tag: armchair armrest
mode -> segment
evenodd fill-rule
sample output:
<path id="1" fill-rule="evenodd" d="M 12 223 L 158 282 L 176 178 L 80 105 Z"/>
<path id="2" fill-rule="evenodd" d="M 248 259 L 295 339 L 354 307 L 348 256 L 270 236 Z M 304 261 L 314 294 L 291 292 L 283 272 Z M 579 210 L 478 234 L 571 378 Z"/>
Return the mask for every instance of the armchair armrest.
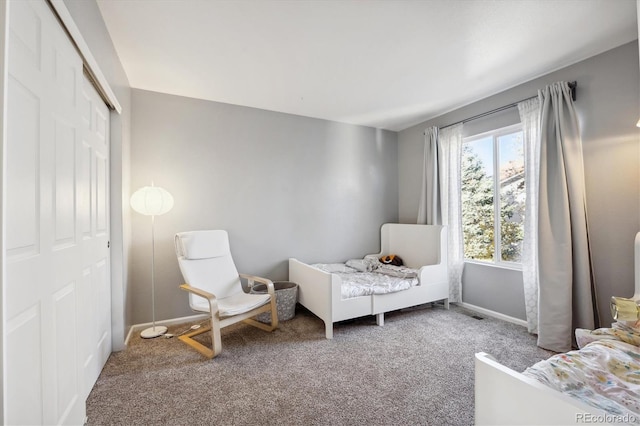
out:
<path id="1" fill-rule="evenodd" d="M 190 286 L 189 284 L 183 284 L 178 287 L 184 290 L 191 293 L 204 298 L 208 300 L 210 307 L 210 311 L 212 315 L 218 312 L 218 307 L 217 300 L 215 295 L 198 288 Z"/>
<path id="2" fill-rule="evenodd" d="M 265 278 L 247 274 L 242 274 L 242 273 L 238 275 L 243 279 L 246 279 L 248 282 L 249 288 L 253 287 L 254 282 L 259 282 L 265 284 L 267 288 L 267 291 L 270 295 L 275 296 L 275 288 L 273 282 L 270 280 Z"/>
<path id="3" fill-rule="evenodd" d="M 179 286 L 179 287 L 184 290 L 192 293 L 204 298 L 209 299 L 216 299 L 215 295 L 195 287 L 193 287 L 188 284 L 183 284 Z"/>

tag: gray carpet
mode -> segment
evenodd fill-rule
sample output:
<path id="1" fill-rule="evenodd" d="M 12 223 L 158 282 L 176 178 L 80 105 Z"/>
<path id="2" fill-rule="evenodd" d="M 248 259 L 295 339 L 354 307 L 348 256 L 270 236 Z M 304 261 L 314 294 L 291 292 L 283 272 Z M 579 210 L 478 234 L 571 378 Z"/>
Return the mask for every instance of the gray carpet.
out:
<path id="1" fill-rule="evenodd" d="M 327 425 L 472 425 L 474 418 L 474 352 L 488 352 L 504 364 L 519 371 L 553 354 L 535 346 L 536 340 L 523 327 L 490 318 L 474 319 L 471 313 L 457 307 L 447 311 L 441 306 L 425 306 L 386 314 L 384 327 L 376 327 L 374 316 L 345 322 L 334 326 L 334 340 L 325 340 L 323 322 L 299 306 L 294 319 L 281 323 L 279 330 L 269 333 L 241 323 L 222 330 L 222 355 L 208 361 L 176 338 L 143 340 L 136 335 L 125 351 L 112 354 L 87 401 L 87 412 L 89 425 Z M 169 332 L 178 332 L 191 324 L 170 327 Z"/>

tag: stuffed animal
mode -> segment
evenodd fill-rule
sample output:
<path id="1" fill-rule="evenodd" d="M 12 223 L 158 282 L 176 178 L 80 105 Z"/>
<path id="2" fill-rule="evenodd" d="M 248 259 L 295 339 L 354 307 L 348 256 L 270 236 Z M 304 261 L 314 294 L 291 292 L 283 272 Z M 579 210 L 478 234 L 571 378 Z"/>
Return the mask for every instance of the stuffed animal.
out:
<path id="1" fill-rule="evenodd" d="M 390 254 L 390 255 L 383 256 L 378 260 L 382 263 L 397 266 L 401 266 L 404 264 L 403 263 L 402 259 L 398 256 L 394 254 Z"/>

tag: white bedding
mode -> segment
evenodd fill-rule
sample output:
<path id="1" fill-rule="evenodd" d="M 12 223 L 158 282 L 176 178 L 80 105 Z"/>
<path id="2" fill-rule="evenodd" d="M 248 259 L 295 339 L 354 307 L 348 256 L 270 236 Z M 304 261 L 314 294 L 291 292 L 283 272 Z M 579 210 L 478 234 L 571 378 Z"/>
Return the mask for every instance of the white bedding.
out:
<path id="1" fill-rule="evenodd" d="M 382 264 L 375 259 L 378 265 L 373 264 L 369 258 L 351 260 L 344 264 L 313 264 L 312 266 L 326 272 L 336 274 L 342 278 L 341 297 L 345 299 L 376 294 L 386 294 L 406 290 L 414 286 L 419 284 L 416 270 L 409 268 Z"/>

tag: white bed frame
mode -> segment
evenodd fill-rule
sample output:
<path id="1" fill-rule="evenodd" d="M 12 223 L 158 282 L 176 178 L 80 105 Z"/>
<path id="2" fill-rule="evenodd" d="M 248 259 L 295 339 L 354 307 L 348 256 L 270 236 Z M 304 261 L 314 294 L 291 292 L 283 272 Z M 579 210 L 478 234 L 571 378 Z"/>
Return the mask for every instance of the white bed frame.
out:
<path id="1" fill-rule="evenodd" d="M 534 379 L 525 376 L 501 364 L 486 353 L 476 353 L 475 358 L 475 424 L 480 425 L 562 425 L 597 424 L 619 424 L 625 420 L 604 412 L 546 386 Z M 635 236 L 635 292 L 634 299 L 640 300 L 640 232 Z"/>
<path id="2" fill-rule="evenodd" d="M 403 259 L 404 265 L 419 270 L 420 285 L 399 292 L 343 299 L 341 295 L 342 280 L 338 275 L 325 272 L 293 258 L 289 258 L 289 280 L 299 285 L 299 303 L 323 320 L 327 339 L 333 338 L 333 323 L 363 316 L 376 315 L 377 325 L 384 326 L 384 313 L 425 303 L 443 300 L 447 309 L 449 308 L 449 294 L 447 260 L 447 235 L 444 226 L 404 224 L 384 224 L 381 229 L 381 252 L 375 255 L 379 257 L 385 254 L 397 254 Z"/>

